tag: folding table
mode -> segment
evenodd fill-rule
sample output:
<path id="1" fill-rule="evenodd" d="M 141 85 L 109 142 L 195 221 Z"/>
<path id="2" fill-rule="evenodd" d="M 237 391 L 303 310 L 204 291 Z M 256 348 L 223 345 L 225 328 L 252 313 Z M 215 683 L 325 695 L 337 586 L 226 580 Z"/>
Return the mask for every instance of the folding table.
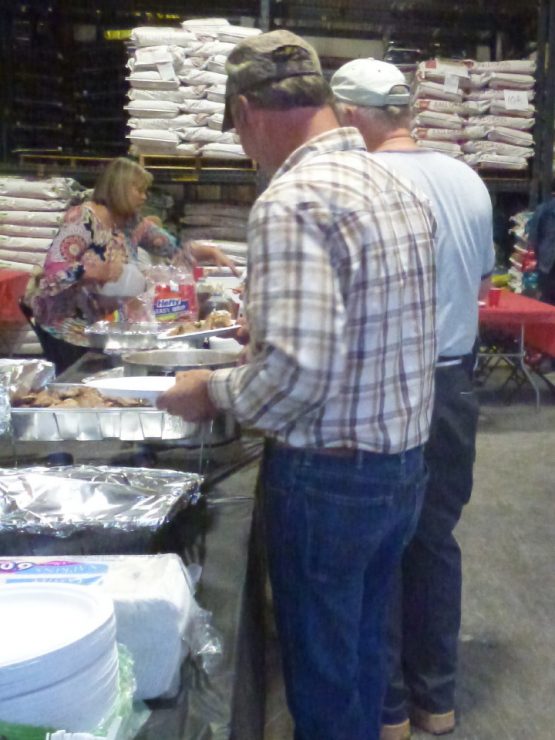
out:
<path id="1" fill-rule="evenodd" d="M 479 353 L 480 357 L 486 358 L 486 362 L 495 362 L 495 358 L 505 361 L 513 371 L 507 380 L 520 378 L 528 381 L 534 390 L 536 398 L 536 407 L 540 406 L 540 392 L 529 366 L 525 362 L 527 347 L 555 357 L 555 306 L 503 289 L 498 306 L 480 306 L 479 313 L 480 327 L 501 329 L 513 335 L 516 339 L 516 346 L 507 350 L 502 348 L 497 351 L 486 350 Z M 551 388 L 550 382 L 539 373 L 535 373 L 540 375 Z"/>

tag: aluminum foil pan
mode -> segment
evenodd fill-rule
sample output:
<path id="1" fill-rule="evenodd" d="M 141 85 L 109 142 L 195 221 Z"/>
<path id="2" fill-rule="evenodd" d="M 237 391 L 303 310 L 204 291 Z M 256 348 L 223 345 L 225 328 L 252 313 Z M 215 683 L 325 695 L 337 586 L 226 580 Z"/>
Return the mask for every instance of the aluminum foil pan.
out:
<path id="1" fill-rule="evenodd" d="M 11 413 L 14 441 L 35 441 L 52 442 L 65 440 L 96 441 L 111 439 L 118 439 L 123 441 L 164 440 L 189 440 L 193 443 L 202 438 L 205 429 L 201 424 L 189 422 L 153 408 L 117 408 L 95 409 L 63 408 L 13 408 Z"/>
<path id="2" fill-rule="evenodd" d="M 157 323 L 133 323 L 100 321 L 84 329 L 91 347 L 103 350 L 116 352 L 137 349 L 148 349 L 155 348 L 160 345 L 159 334 L 161 330 Z"/>
<path id="3" fill-rule="evenodd" d="M 125 370 L 125 375 L 172 374 L 177 371 L 187 370 L 199 368 L 212 369 L 232 367 L 236 365 L 238 356 L 236 352 L 228 352 L 209 349 L 188 348 L 179 350 L 172 349 L 143 351 L 124 354 L 122 360 Z"/>
<path id="4" fill-rule="evenodd" d="M 115 529 L 127 532 L 144 529 L 156 530 L 178 511 L 197 501 L 200 496 L 202 477 L 197 474 L 158 469 L 112 467 L 108 466 L 61 466 L 49 468 L 39 467 L 3 470 L 0 474 L 0 532 L 47 534 L 65 538 L 85 529 Z"/>

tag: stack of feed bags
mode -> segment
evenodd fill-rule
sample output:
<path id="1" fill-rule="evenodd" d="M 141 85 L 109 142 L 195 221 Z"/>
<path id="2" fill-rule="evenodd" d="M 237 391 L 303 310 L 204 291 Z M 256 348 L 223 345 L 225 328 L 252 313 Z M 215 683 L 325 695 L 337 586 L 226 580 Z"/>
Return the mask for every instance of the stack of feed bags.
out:
<path id="1" fill-rule="evenodd" d="M 533 138 L 531 132 L 534 122 L 534 76 L 535 62 L 528 60 L 486 62 L 433 59 L 419 64 L 416 76 L 413 98 L 413 134 L 419 146 L 436 150 L 461 158 L 476 169 L 501 170 L 527 170 L 529 158 L 533 156 Z"/>
<path id="2" fill-rule="evenodd" d="M 461 143 L 466 114 L 463 105 L 463 91 L 461 81 L 468 77 L 468 67 L 463 63 L 447 60 L 431 59 L 418 65 L 415 77 L 413 91 L 413 107 L 412 132 L 419 146 L 441 152 L 456 157 L 462 157 Z"/>
<path id="3" fill-rule="evenodd" d="M 78 184 L 70 178 L 52 178 L 40 180 L 28 180 L 22 177 L 0 177 L 0 266 L 33 272 L 36 267 L 42 267 L 46 253 L 69 205 L 71 199 L 79 190 Z"/>
<path id="4" fill-rule="evenodd" d="M 474 62 L 470 72 L 470 80 L 476 75 L 488 81 L 483 87 L 469 90 L 465 96 L 468 105 L 474 102 L 488 107 L 468 119 L 468 126 L 478 125 L 486 128 L 486 135 L 484 139 L 466 142 L 463 147 L 465 161 L 479 169 L 506 170 L 527 170 L 528 162 L 534 155 L 534 142 L 532 132 L 535 121 L 535 108 L 533 104 L 535 79 L 535 62 L 531 60 L 506 60 L 495 62 Z"/>
<path id="5" fill-rule="evenodd" d="M 20 177 L 0 176 L 0 267 L 30 272 L 37 272 L 41 269 L 48 249 L 57 230 L 71 199 L 81 187 L 71 178 L 28 179 Z M 21 323 L 8 322 L 0 324 L 0 352 L 6 355 L 42 355 L 42 348 L 33 330 L 22 319 Z"/>
<path id="6" fill-rule="evenodd" d="M 259 29 L 231 25 L 226 19 L 218 18 L 185 20 L 180 27 L 141 27 L 134 29 L 131 35 L 131 55 L 128 62 L 130 90 L 127 107 L 130 131 L 128 137 L 136 152 L 144 154 L 163 154 L 225 158 L 229 159 L 246 158 L 235 132 L 222 132 L 226 80 L 225 65 L 227 57 L 237 42 L 246 37 L 260 33 Z"/>
<path id="7" fill-rule="evenodd" d="M 232 203 L 204 202 L 193 202 L 184 204 L 184 214 L 181 220 L 181 237 L 186 240 L 193 239 L 227 240 L 245 243 L 250 206 Z"/>

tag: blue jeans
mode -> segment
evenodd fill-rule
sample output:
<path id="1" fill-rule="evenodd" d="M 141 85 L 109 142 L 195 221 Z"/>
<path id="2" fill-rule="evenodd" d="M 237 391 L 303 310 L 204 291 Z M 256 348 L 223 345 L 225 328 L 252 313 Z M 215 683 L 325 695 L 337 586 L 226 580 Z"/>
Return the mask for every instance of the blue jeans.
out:
<path id="1" fill-rule="evenodd" d="M 413 533 L 421 506 L 426 474 L 421 447 L 395 456 L 360 452 L 345 457 L 268 443 L 263 462 L 262 477 L 269 572 L 273 591 L 275 617 L 282 650 L 283 669 L 288 704 L 295 723 L 295 740 L 378 740 L 380 730 L 380 715 L 386 680 L 385 613 L 392 577 L 405 545 Z"/>
<path id="2" fill-rule="evenodd" d="M 458 638 L 461 622 L 461 597 L 462 585 L 461 552 L 453 532 L 472 491 L 476 436 L 479 408 L 468 371 L 462 366 L 437 368 L 435 379 L 435 398 L 430 437 L 424 451 L 429 477 L 421 514 L 414 537 L 405 551 L 394 587 L 388 624 L 389 632 L 388 670 L 390 678 L 384 705 L 383 722 L 395 725 L 408 717 L 408 701 L 429 712 L 442 714 L 454 709 Z"/>

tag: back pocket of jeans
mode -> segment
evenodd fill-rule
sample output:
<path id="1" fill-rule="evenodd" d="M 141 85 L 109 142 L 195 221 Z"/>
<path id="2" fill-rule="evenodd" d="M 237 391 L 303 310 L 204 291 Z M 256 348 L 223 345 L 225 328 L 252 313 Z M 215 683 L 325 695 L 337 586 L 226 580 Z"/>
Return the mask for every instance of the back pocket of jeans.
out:
<path id="1" fill-rule="evenodd" d="M 357 572 L 364 568 L 382 542 L 390 526 L 390 512 L 393 498 L 390 486 L 383 485 L 382 490 L 374 490 L 371 498 L 307 490 L 305 496 L 307 534 L 306 549 L 306 566 L 310 576 L 322 581 L 355 577 Z"/>

